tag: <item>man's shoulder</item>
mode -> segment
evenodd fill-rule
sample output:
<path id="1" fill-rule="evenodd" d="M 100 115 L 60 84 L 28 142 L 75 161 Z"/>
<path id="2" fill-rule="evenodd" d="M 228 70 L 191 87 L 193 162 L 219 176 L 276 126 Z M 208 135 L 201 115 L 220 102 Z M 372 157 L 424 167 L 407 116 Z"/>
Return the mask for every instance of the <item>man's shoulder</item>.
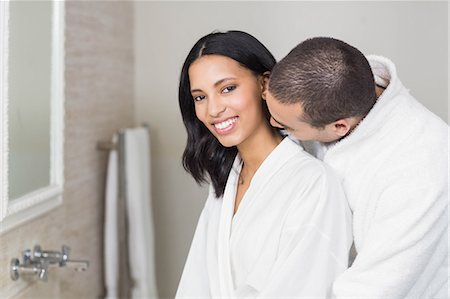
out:
<path id="1" fill-rule="evenodd" d="M 297 141 L 299 145 L 301 145 L 305 151 L 314 157 L 318 159 L 323 160 L 324 155 L 326 150 L 326 148 L 321 142 L 317 141 Z"/>

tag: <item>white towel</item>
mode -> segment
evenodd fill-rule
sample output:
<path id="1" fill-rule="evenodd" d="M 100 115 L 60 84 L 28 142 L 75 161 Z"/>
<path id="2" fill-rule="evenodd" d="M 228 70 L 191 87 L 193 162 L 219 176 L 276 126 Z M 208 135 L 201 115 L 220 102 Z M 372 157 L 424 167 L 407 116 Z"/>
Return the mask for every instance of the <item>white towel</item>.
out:
<path id="1" fill-rule="evenodd" d="M 154 235 L 152 214 L 151 210 L 150 175 L 150 143 L 148 130 L 145 127 L 125 130 L 125 164 L 126 186 L 126 200 L 128 217 L 128 245 L 130 268 L 130 273 L 133 280 L 132 298 L 157 298 L 155 271 L 154 248 Z"/>
<path id="2" fill-rule="evenodd" d="M 118 155 L 116 150 L 110 150 L 109 157 L 106 183 L 104 229 L 104 273 L 105 277 L 106 299 L 114 299 L 118 298 L 118 271 L 119 267 L 118 246 L 118 223 L 117 219 L 118 195 Z M 117 135 L 114 135 L 113 142 L 117 142 Z"/>

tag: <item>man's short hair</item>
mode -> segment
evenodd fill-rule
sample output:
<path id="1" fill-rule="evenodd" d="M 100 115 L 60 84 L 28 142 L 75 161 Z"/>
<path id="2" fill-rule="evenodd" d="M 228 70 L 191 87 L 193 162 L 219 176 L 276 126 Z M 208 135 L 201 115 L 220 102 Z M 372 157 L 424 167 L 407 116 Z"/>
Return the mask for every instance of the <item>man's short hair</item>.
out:
<path id="1" fill-rule="evenodd" d="M 270 92 L 280 103 L 301 103 L 304 110 L 304 120 L 313 126 L 320 128 L 337 120 L 350 117 L 365 116 L 373 106 L 376 100 L 375 86 L 373 74 L 367 59 L 359 50 L 342 41 L 327 37 L 316 37 L 304 41 L 298 45 L 274 67 L 270 76 L 269 87 Z"/>

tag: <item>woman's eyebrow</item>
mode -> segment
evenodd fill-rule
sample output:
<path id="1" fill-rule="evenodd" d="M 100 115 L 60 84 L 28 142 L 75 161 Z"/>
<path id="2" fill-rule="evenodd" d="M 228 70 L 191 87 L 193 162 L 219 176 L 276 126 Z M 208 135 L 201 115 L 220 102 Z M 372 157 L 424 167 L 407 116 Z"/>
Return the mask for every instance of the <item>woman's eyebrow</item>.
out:
<path id="1" fill-rule="evenodd" d="M 216 87 L 224 82 L 231 80 L 237 79 L 233 77 L 227 77 L 222 79 L 221 79 L 214 83 L 214 87 Z M 191 93 L 198 92 L 202 92 L 202 90 L 200 89 L 193 89 L 192 88 Z"/>
<path id="2" fill-rule="evenodd" d="M 215 83 L 214 84 L 215 87 L 221 84 L 226 81 L 232 80 L 236 79 L 232 77 L 227 77 L 219 80 Z"/>

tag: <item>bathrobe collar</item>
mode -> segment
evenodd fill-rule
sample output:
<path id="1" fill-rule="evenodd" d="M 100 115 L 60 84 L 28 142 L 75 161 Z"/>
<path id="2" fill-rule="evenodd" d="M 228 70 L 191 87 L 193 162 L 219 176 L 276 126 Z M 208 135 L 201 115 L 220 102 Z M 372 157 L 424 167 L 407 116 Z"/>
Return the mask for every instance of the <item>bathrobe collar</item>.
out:
<path id="1" fill-rule="evenodd" d="M 395 109 L 392 109 L 399 103 L 395 101 L 394 95 L 405 89 L 397 76 L 395 65 L 388 59 L 381 56 L 369 55 L 367 58 L 374 74 L 375 83 L 386 88 L 380 96 L 370 111 L 358 125 L 349 136 L 327 147 L 326 151 L 326 155 L 339 151 L 347 146 L 357 142 L 359 142 L 369 137 L 375 132 L 379 130 L 382 126 L 386 125 L 386 120 L 391 118 L 389 113 L 394 113 Z"/>
<path id="2" fill-rule="evenodd" d="M 242 166 L 242 161 L 241 156 L 237 155 L 230 173 L 224 193 L 220 221 L 218 237 L 218 250 L 220 290 L 221 296 L 226 297 L 235 297 L 231 268 L 230 245 L 232 234 L 238 234 L 240 227 L 245 226 L 245 214 L 252 210 L 251 206 L 257 204 L 264 204 L 260 201 L 269 200 L 262 196 L 258 197 L 258 192 L 269 182 L 272 176 L 288 162 L 292 155 L 298 154 L 298 146 L 286 138 L 269 154 L 260 166 L 253 177 L 249 187 L 241 201 L 238 211 L 233 217 L 236 193 L 239 176 Z"/>

